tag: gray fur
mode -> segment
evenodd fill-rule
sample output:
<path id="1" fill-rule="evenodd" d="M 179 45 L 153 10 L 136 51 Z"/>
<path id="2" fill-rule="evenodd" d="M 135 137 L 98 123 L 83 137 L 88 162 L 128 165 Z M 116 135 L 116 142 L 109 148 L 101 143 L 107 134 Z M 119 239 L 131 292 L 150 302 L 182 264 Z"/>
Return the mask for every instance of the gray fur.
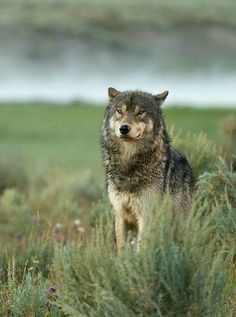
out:
<path id="1" fill-rule="evenodd" d="M 194 183 L 194 179 L 192 170 L 185 156 L 171 146 L 162 111 L 160 106 L 168 94 L 168 91 L 154 96 L 145 92 L 139 91 L 131 91 L 119 92 L 113 88 L 109 88 L 109 95 L 110 99 L 109 104 L 106 110 L 102 126 L 102 133 L 101 140 L 106 177 L 106 185 L 109 198 L 115 210 L 115 219 L 117 247 L 118 254 L 126 239 L 127 229 L 131 227 L 138 231 L 139 239 L 143 230 L 145 230 L 145 217 L 149 211 L 147 208 L 154 208 L 167 192 L 172 198 L 173 212 L 181 211 L 186 212 L 191 208 L 191 200 Z M 119 125 L 123 122 L 131 126 L 134 131 L 132 135 L 137 135 L 137 139 L 127 136 L 119 135 Z M 142 130 L 141 136 L 137 133 Z M 118 111 L 124 111 L 119 115 Z M 137 112 L 140 108 L 142 112 Z"/>

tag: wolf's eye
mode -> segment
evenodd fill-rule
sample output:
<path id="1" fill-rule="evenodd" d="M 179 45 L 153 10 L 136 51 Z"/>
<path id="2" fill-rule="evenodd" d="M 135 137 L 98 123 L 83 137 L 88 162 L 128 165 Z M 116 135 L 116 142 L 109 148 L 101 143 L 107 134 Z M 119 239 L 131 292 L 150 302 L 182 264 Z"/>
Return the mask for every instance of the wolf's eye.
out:
<path id="1" fill-rule="evenodd" d="M 141 115 L 145 113 L 145 110 L 140 110 L 137 114 L 137 115 Z"/>
<path id="2" fill-rule="evenodd" d="M 122 114 L 124 112 L 120 109 L 118 109 L 116 110 L 118 114 Z"/>

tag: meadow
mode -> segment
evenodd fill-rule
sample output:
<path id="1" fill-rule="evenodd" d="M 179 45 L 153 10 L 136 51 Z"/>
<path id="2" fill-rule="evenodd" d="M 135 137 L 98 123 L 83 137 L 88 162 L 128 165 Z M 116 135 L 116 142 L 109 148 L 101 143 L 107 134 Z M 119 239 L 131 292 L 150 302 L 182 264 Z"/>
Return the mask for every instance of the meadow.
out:
<path id="1" fill-rule="evenodd" d="M 22 164 L 26 164 L 32 174 L 41 168 L 46 169 L 54 169 L 63 167 L 63 170 L 72 169 L 77 171 L 87 169 L 91 169 L 95 171 L 101 170 L 101 165 L 99 141 L 99 131 L 104 111 L 104 107 L 100 106 L 90 106 L 86 104 L 76 103 L 63 107 L 37 103 L 32 105 L 23 104 L 17 105 L 12 104 L 6 105 L 1 105 L 0 111 L 1 159 L 5 160 L 14 159 L 22 161 Z M 235 117 L 236 110 L 226 109 L 204 109 L 172 107 L 165 109 L 166 120 L 169 127 L 175 126 L 176 131 L 182 130 L 184 136 L 189 132 L 196 134 L 201 132 L 205 132 L 211 140 L 219 144 L 223 143 L 224 132 L 227 122 L 231 117 Z"/>
<path id="2" fill-rule="evenodd" d="M 42 104 L 9 104 L 0 106 L 0 246 L 0 316 L 53 316 L 163 316 L 167 317 L 236 316 L 236 274 L 235 264 L 236 230 L 236 176 L 235 171 L 236 109 L 169 107 L 164 110 L 167 124 L 174 144 L 186 154 L 194 169 L 197 179 L 197 186 L 193 209 L 187 219 L 173 218 L 169 211 L 168 200 L 150 221 L 150 230 L 144 238 L 140 253 L 136 253 L 132 246 L 127 246 L 120 258 L 115 255 L 115 247 L 112 211 L 106 200 L 103 188 L 104 182 L 99 142 L 99 131 L 105 107 L 75 102 L 66 106 Z"/>

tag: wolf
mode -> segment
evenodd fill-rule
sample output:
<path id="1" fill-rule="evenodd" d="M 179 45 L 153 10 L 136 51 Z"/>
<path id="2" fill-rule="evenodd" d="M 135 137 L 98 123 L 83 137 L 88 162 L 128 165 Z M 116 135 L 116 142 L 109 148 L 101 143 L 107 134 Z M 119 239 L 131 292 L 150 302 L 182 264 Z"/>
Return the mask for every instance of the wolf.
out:
<path id="1" fill-rule="evenodd" d="M 117 253 L 119 254 L 127 239 L 127 233 L 130 229 L 136 232 L 139 245 L 142 234 L 146 227 L 145 221 L 149 212 L 158 207 L 164 196 L 168 193 L 171 198 L 172 209 L 174 213 L 179 211 L 187 213 L 190 210 L 194 185 L 194 179 L 193 172 L 185 156 L 176 149 L 171 146 L 161 106 L 168 94 L 168 91 L 153 95 L 149 93 L 137 90 L 121 92 L 111 87 L 108 89 L 109 103 L 105 112 L 101 130 L 101 142 L 105 174 L 106 187 L 109 199 L 115 211 L 115 229 Z"/>

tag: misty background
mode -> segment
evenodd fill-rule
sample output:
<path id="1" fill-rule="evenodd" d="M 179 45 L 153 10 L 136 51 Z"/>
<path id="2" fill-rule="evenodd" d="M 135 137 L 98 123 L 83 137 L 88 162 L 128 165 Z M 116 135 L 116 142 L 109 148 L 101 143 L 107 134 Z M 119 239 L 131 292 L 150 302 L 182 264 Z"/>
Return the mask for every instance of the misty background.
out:
<path id="1" fill-rule="evenodd" d="M 14 1 L 0 0 L 0 101 L 47 101 L 59 103 L 65 103 L 77 100 L 82 100 L 102 104 L 107 98 L 107 87 L 112 86 L 120 90 L 133 89 L 141 89 L 153 93 L 170 90 L 169 103 L 174 104 L 236 107 L 236 2 L 232 0 L 219 1 L 215 0 L 166 1 L 138 0 L 117 1 L 99 0 L 88 1 L 76 0 L 28 0 Z"/>

